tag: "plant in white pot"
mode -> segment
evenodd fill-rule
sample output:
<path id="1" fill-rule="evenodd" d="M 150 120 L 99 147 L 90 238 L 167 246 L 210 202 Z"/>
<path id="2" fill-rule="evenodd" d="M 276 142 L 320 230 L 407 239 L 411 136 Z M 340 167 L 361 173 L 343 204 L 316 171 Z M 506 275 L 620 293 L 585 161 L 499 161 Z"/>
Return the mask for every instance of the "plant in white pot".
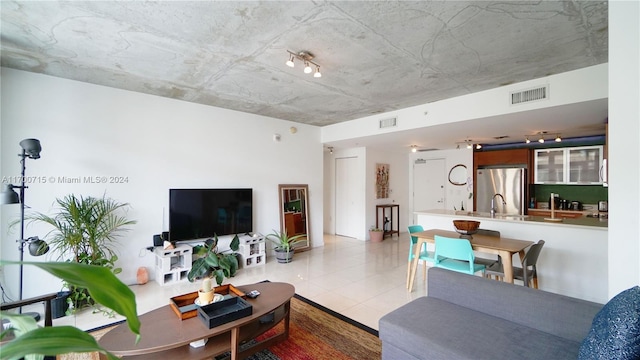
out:
<path id="1" fill-rule="evenodd" d="M 266 238 L 273 242 L 275 246 L 274 247 L 277 259 L 279 263 L 287 263 L 291 262 L 294 252 L 294 247 L 296 244 L 304 242 L 306 238 L 306 234 L 302 234 L 296 235 L 289 237 L 285 229 L 281 232 L 274 230 L 274 232 L 270 234 L 266 235 Z"/>
<path id="2" fill-rule="evenodd" d="M 214 296 L 214 289 L 212 286 L 211 277 L 204 277 L 203 279 L 201 288 L 198 291 L 198 298 L 200 305 L 204 305 L 213 302 Z"/>

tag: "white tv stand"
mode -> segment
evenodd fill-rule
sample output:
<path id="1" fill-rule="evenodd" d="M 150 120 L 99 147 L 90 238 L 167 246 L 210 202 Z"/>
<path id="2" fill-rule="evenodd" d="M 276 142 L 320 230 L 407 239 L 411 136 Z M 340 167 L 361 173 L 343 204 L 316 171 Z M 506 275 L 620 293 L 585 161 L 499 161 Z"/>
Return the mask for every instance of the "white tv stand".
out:
<path id="1" fill-rule="evenodd" d="M 252 235 L 245 235 L 239 236 L 240 243 L 238 252 L 240 255 L 240 266 L 244 268 L 259 266 L 264 265 L 266 261 L 265 236 L 260 234 L 254 234 Z"/>
<path id="2" fill-rule="evenodd" d="M 153 250 L 156 257 L 156 266 L 155 268 L 156 282 L 161 285 L 166 285 L 188 280 L 187 279 L 187 275 L 192 266 L 192 247 L 188 245 L 178 245 L 173 249 L 164 249 L 161 247 L 157 247 Z"/>

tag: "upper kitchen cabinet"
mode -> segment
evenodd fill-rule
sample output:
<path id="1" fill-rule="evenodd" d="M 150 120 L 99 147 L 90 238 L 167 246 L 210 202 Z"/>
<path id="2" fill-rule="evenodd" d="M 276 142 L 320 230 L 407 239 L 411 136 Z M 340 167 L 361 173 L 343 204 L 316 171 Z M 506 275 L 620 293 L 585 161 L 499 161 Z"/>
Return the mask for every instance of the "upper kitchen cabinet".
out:
<path id="1" fill-rule="evenodd" d="M 534 182 L 537 184 L 602 184 L 603 146 L 599 145 L 597 146 L 591 146 L 564 148 L 544 149 L 535 150 L 534 157 L 535 171 Z"/>
<path id="2" fill-rule="evenodd" d="M 564 149 L 544 149 L 540 150 L 535 150 L 534 157 L 535 171 L 534 182 L 537 184 L 546 184 L 565 183 L 565 153 Z"/>

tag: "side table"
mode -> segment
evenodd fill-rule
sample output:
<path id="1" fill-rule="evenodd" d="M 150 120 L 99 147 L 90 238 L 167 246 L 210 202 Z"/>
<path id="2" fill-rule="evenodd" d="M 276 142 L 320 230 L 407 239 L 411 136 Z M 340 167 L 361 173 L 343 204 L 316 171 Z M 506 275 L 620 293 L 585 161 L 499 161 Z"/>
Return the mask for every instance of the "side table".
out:
<path id="1" fill-rule="evenodd" d="M 399 204 L 383 204 L 381 205 L 376 205 L 376 227 L 384 230 L 383 237 L 390 236 L 394 234 L 399 234 Z M 386 214 L 388 210 L 389 214 L 389 227 L 387 230 L 385 218 L 387 218 Z M 382 223 L 382 227 L 380 227 L 380 222 Z M 394 215 L 394 210 L 395 212 L 395 218 Z M 381 217 L 382 214 L 382 221 L 381 221 Z"/>

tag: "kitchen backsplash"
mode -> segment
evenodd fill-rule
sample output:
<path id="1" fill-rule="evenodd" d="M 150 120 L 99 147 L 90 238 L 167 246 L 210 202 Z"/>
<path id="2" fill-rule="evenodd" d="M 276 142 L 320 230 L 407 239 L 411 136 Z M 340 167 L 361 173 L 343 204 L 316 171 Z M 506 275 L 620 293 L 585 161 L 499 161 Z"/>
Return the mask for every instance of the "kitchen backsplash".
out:
<path id="1" fill-rule="evenodd" d="M 533 195 L 536 199 L 537 202 L 548 201 L 551 193 L 555 193 L 559 194 L 560 198 L 575 201 L 579 201 L 585 204 L 597 204 L 599 200 L 604 200 L 608 201 L 608 188 L 601 185 L 546 185 L 536 184 L 532 186 Z"/>

